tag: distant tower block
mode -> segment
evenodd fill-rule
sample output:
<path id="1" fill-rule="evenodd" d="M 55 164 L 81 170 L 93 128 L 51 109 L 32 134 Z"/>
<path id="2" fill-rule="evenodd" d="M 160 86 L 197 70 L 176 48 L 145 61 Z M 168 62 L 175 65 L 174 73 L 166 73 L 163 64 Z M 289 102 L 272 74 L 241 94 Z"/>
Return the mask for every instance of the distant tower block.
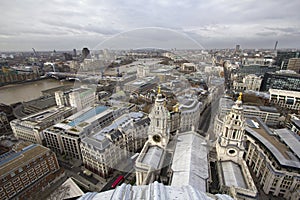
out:
<path id="1" fill-rule="evenodd" d="M 240 50 L 240 46 L 241 45 L 237 44 L 235 50 L 237 52 L 241 51 Z"/>
<path id="2" fill-rule="evenodd" d="M 77 54 L 76 49 L 73 49 L 73 56 L 76 57 L 77 57 Z"/>
<path id="3" fill-rule="evenodd" d="M 274 51 L 276 51 L 278 43 L 278 41 L 275 42 Z"/>

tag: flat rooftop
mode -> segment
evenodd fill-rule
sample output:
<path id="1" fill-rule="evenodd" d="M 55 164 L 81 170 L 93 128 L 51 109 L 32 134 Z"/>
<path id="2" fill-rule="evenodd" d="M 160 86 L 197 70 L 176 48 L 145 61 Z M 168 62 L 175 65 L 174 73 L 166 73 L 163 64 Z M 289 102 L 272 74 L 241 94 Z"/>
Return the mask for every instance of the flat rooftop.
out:
<path id="1" fill-rule="evenodd" d="M 292 153 L 287 145 L 280 141 L 280 138 L 275 135 L 261 120 L 261 119 L 253 117 L 254 118 L 247 118 L 250 119 L 250 124 L 248 119 L 246 121 L 248 125 L 245 130 L 251 135 L 256 138 L 257 142 L 258 141 L 268 149 L 271 154 L 273 154 L 277 161 L 282 165 L 291 167 L 300 168 L 300 162 Z M 256 124 L 255 126 L 252 124 Z"/>
<path id="2" fill-rule="evenodd" d="M 173 158 L 172 165 L 173 174 L 172 179 L 171 186 L 181 186 L 190 185 L 196 189 L 202 192 L 206 192 L 206 181 L 209 177 L 208 170 L 208 161 L 207 157 L 208 153 L 207 151 L 206 142 L 204 138 L 195 132 L 192 131 L 181 134 L 179 134 L 177 140 L 176 147 Z"/>
<path id="3" fill-rule="evenodd" d="M 155 169 L 158 169 L 161 161 L 162 156 L 164 151 L 161 147 L 155 146 L 149 146 L 149 147 L 145 153 L 145 154 L 142 158 L 141 162 L 150 166 Z"/>
<path id="4" fill-rule="evenodd" d="M 222 173 L 225 183 L 225 185 L 229 187 L 233 186 L 241 188 L 247 189 L 246 183 L 240 166 L 237 164 L 231 161 L 224 161 L 226 162 L 221 162 L 222 171 L 223 175 Z"/>
<path id="5" fill-rule="evenodd" d="M 69 111 L 73 109 L 74 108 L 68 107 L 62 107 L 60 108 L 54 107 L 37 113 L 24 118 L 22 120 L 30 121 L 35 122 L 37 123 L 42 122 L 50 118 L 54 115 L 61 115 L 61 113 L 62 113 L 69 110 Z"/>
<path id="6" fill-rule="evenodd" d="M 1 177 L 3 177 L 8 173 L 9 173 L 14 170 L 19 168 L 19 167 L 23 166 L 27 163 L 32 159 L 41 155 L 44 154 L 49 151 L 49 149 L 40 145 L 36 144 L 32 144 L 28 146 L 17 152 L 12 153 L 8 156 L 4 158 L 4 159 L 0 161 L 0 171 Z"/>
<path id="7" fill-rule="evenodd" d="M 289 130 L 285 128 L 283 129 L 279 129 L 275 130 L 275 132 L 286 145 L 292 150 L 294 154 L 296 154 L 299 159 L 300 157 L 300 141 L 297 139 L 295 134 Z"/>
<path id="8" fill-rule="evenodd" d="M 109 108 L 105 106 L 98 106 L 96 107 L 85 109 L 68 118 L 69 119 L 73 120 L 69 122 L 68 125 L 73 127 L 81 123 L 82 122 L 86 121 L 86 120 L 91 118 L 103 112 Z"/>

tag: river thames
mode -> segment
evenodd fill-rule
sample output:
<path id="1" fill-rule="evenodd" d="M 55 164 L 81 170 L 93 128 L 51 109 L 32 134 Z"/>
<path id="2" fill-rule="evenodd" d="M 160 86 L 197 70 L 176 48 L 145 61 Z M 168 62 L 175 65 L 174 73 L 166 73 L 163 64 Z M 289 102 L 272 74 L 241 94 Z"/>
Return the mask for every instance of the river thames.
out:
<path id="1" fill-rule="evenodd" d="M 1 87 L 0 88 L 0 103 L 3 103 L 8 105 L 11 104 L 19 102 L 28 101 L 32 100 L 41 96 L 42 96 L 42 91 L 53 88 L 65 85 L 71 86 L 75 83 L 73 82 L 61 81 L 53 79 L 46 79 L 37 81 L 18 84 L 8 85 Z"/>

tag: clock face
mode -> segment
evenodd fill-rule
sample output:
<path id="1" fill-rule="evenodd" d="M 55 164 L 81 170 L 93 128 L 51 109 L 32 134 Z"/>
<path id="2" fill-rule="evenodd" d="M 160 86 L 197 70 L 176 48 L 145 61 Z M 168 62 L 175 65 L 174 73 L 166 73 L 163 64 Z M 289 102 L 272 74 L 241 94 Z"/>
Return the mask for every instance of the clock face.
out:
<path id="1" fill-rule="evenodd" d="M 161 141 L 161 136 L 156 134 L 157 135 L 155 135 L 152 137 L 153 141 L 158 143 L 159 142 Z"/>

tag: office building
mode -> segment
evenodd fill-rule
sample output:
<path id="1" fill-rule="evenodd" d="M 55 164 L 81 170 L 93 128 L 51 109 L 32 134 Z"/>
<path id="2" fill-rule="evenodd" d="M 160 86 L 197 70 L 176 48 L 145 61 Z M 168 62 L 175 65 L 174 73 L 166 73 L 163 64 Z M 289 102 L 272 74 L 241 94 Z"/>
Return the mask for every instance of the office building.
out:
<path id="1" fill-rule="evenodd" d="M 287 123 L 287 128 L 289 128 L 289 130 L 290 130 L 300 137 L 300 116 L 296 116 L 295 114 L 292 114 Z"/>
<path id="2" fill-rule="evenodd" d="M 192 97 L 180 96 L 179 95 L 178 100 L 180 103 L 179 109 L 181 113 L 180 119 L 180 132 L 183 132 L 192 130 L 192 127 L 198 128 L 200 115 L 204 108 L 203 104 L 197 100 L 197 98 Z"/>
<path id="3" fill-rule="evenodd" d="M 88 134 L 95 129 L 100 129 L 105 127 L 113 121 L 115 117 L 118 117 L 123 111 L 123 109 L 116 109 L 114 110 L 105 106 L 95 106 L 91 107 L 88 107 L 80 111 L 60 122 L 44 130 L 43 134 L 45 138 L 46 145 L 55 152 L 60 154 L 64 154 L 73 158 L 81 159 L 80 140 Z"/>
<path id="4" fill-rule="evenodd" d="M 245 90 L 248 90 L 259 91 L 261 86 L 262 78 L 258 77 L 257 76 L 253 74 L 250 74 L 246 76 L 242 79 L 242 82 L 237 81 L 233 81 L 233 88 L 235 91 L 242 92 Z"/>
<path id="5" fill-rule="evenodd" d="M 265 123 L 270 126 L 275 126 L 279 124 L 279 120 L 280 114 L 276 108 L 267 106 L 257 106 L 247 105 L 243 105 L 244 113 L 245 117 L 249 117 L 254 116 L 260 117 L 264 122 Z M 230 112 L 231 108 L 234 104 L 234 102 L 231 97 L 225 97 L 227 96 L 220 98 L 218 115 L 216 116 L 217 122 L 219 121 L 217 118 L 221 119 Z M 220 128 L 221 124 L 215 123 L 215 128 L 217 124 Z"/>
<path id="6" fill-rule="evenodd" d="M 49 149 L 40 145 L 36 144 L 26 144 L 22 143 L 15 146 L 15 148 L 11 151 L 1 155 L 0 168 L 0 199 L 29 199 L 34 194 L 43 190 L 47 188 L 54 179 L 59 176 L 59 172 L 58 172 L 60 168 L 55 154 Z"/>
<path id="7" fill-rule="evenodd" d="M 279 71 L 281 72 L 272 73 L 268 72 L 264 75 L 260 90 L 261 91 L 269 91 L 269 89 L 289 90 L 290 91 L 299 91 L 300 93 L 300 74 L 296 74 L 295 72 L 287 71 Z"/>
<path id="8" fill-rule="evenodd" d="M 300 74 L 300 58 L 290 58 L 288 64 L 287 68 L 288 70 L 292 70 L 299 74 Z"/>
<path id="9" fill-rule="evenodd" d="M 158 78 L 154 76 L 152 77 L 146 77 L 138 79 L 135 80 L 124 84 L 123 89 L 124 91 L 132 93 L 133 92 L 138 93 L 138 94 L 142 92 L 142 91 L 144 92 L 148 90 L 155 89 L 153 88 L 157 87 Z"/>
<path id="10" fill-rule="evenodd" d="M 248 125 L 245 129 L 246 142 L 245 151 L 245 160 L 250 169 L 251 169 L 258 180 L 258 183 L 266 194 L 270 194 L 276 196 L 283 197 L 286 199 L 299 199 L 300 195 L 299 191 L 300 189 L 300 174 L 299 176 L 300 168 L 300 143 L 296 136 L 296 134 L 287 129 L 276 129 L 272 131 L 258 118 L 250 118 L 246 120 Z"/>
<path id="11" fill-rule="evenodd" d="M 69 106 L 77 108 L 77 111 L 79 111 L 87 107 L 92 106 L 94 105 L 96 98 L 95 93 L 95 89 L 93 88 L 82 87 L 80 88 L 72 89 L 68 91 L 56 91 L 55 94 L 55 99 L 57 106 Z"/>
<path id="12" fill-rule="evenodd" d="M 279 68 L 275 66 L 261 65 L 243 65 L 238 68 L 233 70 L 234 74 L 239 74 L 237 75 L 245 76 L 251 74 L 255 74 L 257 76 L 262 76 L 266 73 L 269 72 L 275 72 Z"/>
<path id="13" fill-rule="evenodd" d="M 300 109 L 300 91 L 290 91 L 286 90 L 270 89 L 269 92 L 270 92 L 270 96 L 269 101 L 278 105 L 283 108 L 299 111 Z"/>
<path id="14" fill-rule="evenodd" d="M 48 109 L 21 119 L 17 119 L 10 122 L 11 127 L 13 131 L 14 136 L 18 139 L 31 142 L 34 143 L 43 144 L 44 138 L 42 131 L 47 128 L 61 121 L 72 114 L 74 110 L 74 108 L 70 107 L 62 107 L 58 108 L 55 107 Z"/>
<path id="15" fill-rule="evenodd" d="M 181 66 L 181 71 L 187 73 L 196 72 L 197 69 L 195 64 L 193 63 L 183 63 Z"/>
<path id="16" fill-rule="evenodd" d="M 279 67 L 280 65 L 280 69 L 287 69 L 288 63 L 289 63 L 289 59 L 294 58 L 299 58 L 300 54 L 300 52 L 298 51 L 277 51 L 277 57 L 276 62 Z"/>
<path id="17" fill-rule="evenodd" d="M 114 170 L 120 168 L 117 166 L 124 166 L 129 158 L 138 150 L 142 148 L 144 144 L 147 139 L 147 133 L 150 121 L 148 117 L 144 113 L 140 112 L 131 112 L 127 114 L 126 113 L 121 116 L 113 121 L 110 125 L 99 130 L 95 130 L 89 135 L 83 138 L 82 139 L 80 144 L 82 156 L 83 163 L 85 168 L 89 170 L 95 174 L 104 178 L 109 177 Z"/>

